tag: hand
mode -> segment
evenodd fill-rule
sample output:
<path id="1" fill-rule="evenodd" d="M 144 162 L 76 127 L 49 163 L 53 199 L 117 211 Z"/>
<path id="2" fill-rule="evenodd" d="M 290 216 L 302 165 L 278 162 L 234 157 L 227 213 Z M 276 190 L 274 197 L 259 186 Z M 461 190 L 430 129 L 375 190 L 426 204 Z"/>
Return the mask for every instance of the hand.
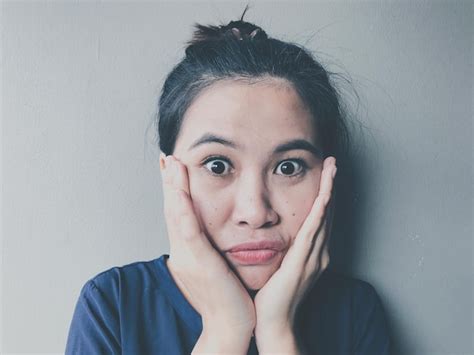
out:
<path id="1" fill-rule="evenodd" d="M 246 353 L 255 324 L 255 310 L 253 302 L 245 288 L 220 254 L 210 243 L 206 235 L 202 231 L 194 210 L 189 190 L 189 184 L 186 166 L 171 155 L 165 158 L 163 153 L 160 158 L 160 165 L 162 169 L 164 200 L 164 212 L 166 220 L 170 245 L 170 257 L 167 263 L 169 270 L 178 286 L 188 300 L 201 316 L 203 321 L 203 332 L 197 346 L 200 351 L 230 351 L 236 353 L 240 351 Z M 222 343 L 216 345 L 216 341 L 223 341 L 228 347 L 223 349 Z M 201 340 L 211 347 L 200 344 Z"/>
<path id="2" fill-rule="evenodd" d="M 332 218 L 332 204 L 330 204 L 334 178 L 336 171 L 335 158 L 329 156 L 324 162 L 320 182 L 320 188 L 311 210 L 299 230 L 293 242 L 283 260 L 280 267 L 259 291 L 255 298 L 257 321 L 255 333 L 259 352 L 271 352 L 298 353 L 293 332 L 293 327 L 297 308 L 306 293 L 327 267 L 329 263 L 328 240 Z"/>

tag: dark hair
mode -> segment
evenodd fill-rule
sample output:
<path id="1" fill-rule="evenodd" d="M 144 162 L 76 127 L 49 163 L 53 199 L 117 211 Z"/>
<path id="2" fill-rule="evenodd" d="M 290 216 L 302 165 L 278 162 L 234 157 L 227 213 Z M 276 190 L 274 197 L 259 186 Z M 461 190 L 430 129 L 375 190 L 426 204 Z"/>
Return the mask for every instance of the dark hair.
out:
<path id="1" fill-rule="evenodd" d="M 199 93 L 205 88 L 221 80 L 242 80 L 256 81 L 271 77 L 287 79 L 293 86 L 312 115 L 320 140 L 321 148 L 325 156 L 337 156 L 339 149 L 344 147 L 348 142 L 348 132 L 337 91 L 331 83 L 328 73 L 318 61 L 303 47 L 293 43 L 285 42 L 269 37 L 263 29 L 249 22 L 243 22 L 243 14 L 241 19 L 222 26 L 206 26 L 195 24 L 196 30 L 185 51 L 185 57 L 174 67 L 165 80 L 159 101 L 159 109 L 157 119 L 160 150 L 167 155 L 172 154 L 185 112 Z"/>

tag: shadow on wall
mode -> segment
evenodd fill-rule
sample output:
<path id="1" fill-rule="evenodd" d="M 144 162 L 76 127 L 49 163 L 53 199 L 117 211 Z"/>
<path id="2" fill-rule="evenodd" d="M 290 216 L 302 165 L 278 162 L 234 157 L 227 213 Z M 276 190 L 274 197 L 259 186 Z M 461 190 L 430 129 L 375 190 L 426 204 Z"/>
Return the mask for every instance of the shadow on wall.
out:
<path id="1" fill-rule="evenodd" d="M 360 149 L 350 150 L 338 156 L 338 175 L 336 181 L 336 206 L 330 243 L 331 269 L 352 276 L 354 268 L 358 263 L 355 251 L 360 244 L 364 244 L 365 233 L 367 229 L 363 221 L 369 220 L 364 217 L 372 212 L 368 200 L 373 177 L 370 171 L 364 168 L 372 157 L 368 156 L 370 149 Z M 394 317 L 388 312 L 388 300 L 381 298 L 385 311 L 392 338 L 391 355 L 406 355 L 413 352 L 402 338 Z M 352 146 L 357 147 L 364 147 L 366 137 L 363 131 L 359 138 L 351 136 Z"/>

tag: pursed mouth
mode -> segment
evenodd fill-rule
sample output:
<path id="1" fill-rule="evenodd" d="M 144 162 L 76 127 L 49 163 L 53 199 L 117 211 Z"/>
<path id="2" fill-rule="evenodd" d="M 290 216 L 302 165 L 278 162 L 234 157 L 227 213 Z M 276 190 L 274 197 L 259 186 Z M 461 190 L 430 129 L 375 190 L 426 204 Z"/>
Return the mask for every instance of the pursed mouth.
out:
<path id="1" fill-rule="evenodd" d="M 224 252 L 229 252 L 233 253 L 237 252 L 246 251 L 271 250 L 279 252 L 285 249 L 285 245 L 283 241 L 277 240 L 261 240 L 263 241 L 249 242 L 243 243 L 233 246 Z"/>
<path id="2" fill-rule="evenodd" d="M 225 252 L 229 257 L 238 264 L 243 265 L 264 265 L 272 263 L 276 258 L 281 251 L 272 249 L 247 249 L 245 250 L 231 251 Z"/>

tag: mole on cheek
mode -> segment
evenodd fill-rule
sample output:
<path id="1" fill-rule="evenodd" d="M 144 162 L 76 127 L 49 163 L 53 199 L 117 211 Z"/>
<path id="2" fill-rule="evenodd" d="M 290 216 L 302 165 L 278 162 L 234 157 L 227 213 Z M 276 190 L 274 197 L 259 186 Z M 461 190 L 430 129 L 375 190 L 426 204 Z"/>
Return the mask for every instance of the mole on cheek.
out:
<path id="1" fill-rule="evenodd" d="M 295 213 L 292 213 L 292 216 L 295 216 Z"/>

